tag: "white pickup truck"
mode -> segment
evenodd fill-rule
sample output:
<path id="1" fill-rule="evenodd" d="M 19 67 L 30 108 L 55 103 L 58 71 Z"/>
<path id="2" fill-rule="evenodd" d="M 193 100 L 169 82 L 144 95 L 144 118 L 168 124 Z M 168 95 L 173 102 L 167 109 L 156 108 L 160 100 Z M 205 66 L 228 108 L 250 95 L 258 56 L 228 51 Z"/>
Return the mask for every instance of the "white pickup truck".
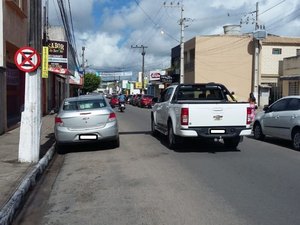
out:
<path id="1" fill-rule="evenodd" d="M 216 83 L 207 83 L 203 84 L 174 84 L 164 89 L 159 98 L 153 98 L 154 104 L 151 113 L 151 129 L 153 136 L 159 132 L 167 136 L 169 149 L 175 149 L 184 139 L 191 138 L 197 138 L 212 139 L 215 141 L 223 142 L 226 147 L 236 148 L 243 136 L 251 135 L 251 110 L 249 102 L 237 102 L 224 85 Z"/>

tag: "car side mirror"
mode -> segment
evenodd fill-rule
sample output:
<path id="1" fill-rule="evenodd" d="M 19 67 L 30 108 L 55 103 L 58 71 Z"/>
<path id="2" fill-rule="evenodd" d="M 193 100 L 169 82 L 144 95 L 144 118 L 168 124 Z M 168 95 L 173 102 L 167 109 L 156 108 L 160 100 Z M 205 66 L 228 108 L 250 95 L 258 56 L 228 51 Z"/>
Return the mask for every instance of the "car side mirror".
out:
<path id="1" fill-rule="evenodd" d="M 153 103 L 157 103 L 158 101 L 158 97 L 154 97 L 152 100 Z"/>
<path id="2" fill-rule="evenodd" d="M 267 112 L 268 110 L 269 112 L 269 107 L 270 106 L 266 105 L 263 107 L 263 111 Z"/>

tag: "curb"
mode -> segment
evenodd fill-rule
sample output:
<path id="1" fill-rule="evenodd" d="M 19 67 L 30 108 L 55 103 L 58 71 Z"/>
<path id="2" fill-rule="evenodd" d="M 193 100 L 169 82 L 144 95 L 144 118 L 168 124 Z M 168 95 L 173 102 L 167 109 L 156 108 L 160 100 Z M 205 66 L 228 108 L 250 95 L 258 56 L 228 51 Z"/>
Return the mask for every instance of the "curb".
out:
<path id="1" fill-rule="evenodd" d="M 7 225 L 11 224 L 16 213 L 19 208 L 24 200 L 26 195 L 31 187 L 35 185 L 36 184 L 39 177 L 44 171 L 46 167 L 47 167 L 55 152 L 55 148 L 53 144 L 51 147 L 44 156 L 33 168 L 31 172 L 26 175 L 19 186 L 14 193 L 3 207 L 0 212 L 0 224 L 3 225 Z"/>

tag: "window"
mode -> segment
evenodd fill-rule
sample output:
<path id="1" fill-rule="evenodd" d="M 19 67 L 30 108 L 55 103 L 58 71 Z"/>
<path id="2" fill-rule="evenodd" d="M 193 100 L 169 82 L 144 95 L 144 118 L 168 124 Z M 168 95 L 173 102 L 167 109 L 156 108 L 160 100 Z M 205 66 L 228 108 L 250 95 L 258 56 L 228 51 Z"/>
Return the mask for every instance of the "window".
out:
<path id="1" fill-rule="evenodd" d="M 300 108 L 300 99 L 296 98 L 294 98 L 290 100 L 287 107 L 287 110 L 299 110 Z"/>
<path id="2" fill-rule="evenodd" d="M 296 55 L 299 56 L 300 56 L 300 49 L 296 49 Z"/>
<path id="3" fill-rule="evenodd" d="M 289 87 L 288 91 L 289 89 L 288 95 L 299 95 L 299 82 L 297 81 L 292 81 L 290 82 L 289 83 Z"/>
<path id="4" fill-rule="evenodd" d="M 167 88 L 169 89 L 165 89 L 162 93 L 160 97 L 160 102 L 165 102 L 169 100 L 173 91 L 173 88 Z"/>
<path id="5" fill-rule="evenodd" d="M 25 18 L 27 17 L 28 9 L 28 5 L 27 0 L 6 0 L 7 4 L 17 12 L 20 16 Z"/>
<path id="6" fill-rule="evenodd" d="M 284 99 L 280 100 L 272 105 L 270 109 L 270 111 L 284 111 L 286 108 L 287 102 L 288 104 L 288 99 Z"/>
<path id="7" fill-rule="evenodd" d="M 65 101 L 63 106 L 63 110 L 68 111 L 78 110 L 95 109 L 101 108 L 106 106 L 106 104 L 104 100 L 87 100 L 85 101 Z"/>
<path id="8" fill-rule="evenodd" d="M 280 48 L 273 48 L 272 51 L 273 56 L 274 55 L 278 55 L 282 54 L 282 49 Z"/>

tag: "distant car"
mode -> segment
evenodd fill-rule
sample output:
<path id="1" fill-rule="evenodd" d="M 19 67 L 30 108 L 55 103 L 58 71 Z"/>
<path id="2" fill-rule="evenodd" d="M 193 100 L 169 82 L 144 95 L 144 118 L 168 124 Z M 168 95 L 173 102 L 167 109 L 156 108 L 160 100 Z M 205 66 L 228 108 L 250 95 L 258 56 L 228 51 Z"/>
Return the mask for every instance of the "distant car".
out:
<path id="1" fill-rule="evenodd" d="M 262 112 L 258 112 L 255 117 L 253 125 L 253 134 L 255 139 L 262 140 L 267 136 L 269 136 L 282 139 L 291 140 L 294 149 L 300 150 L 300 96 L 289 96 L 279 99 L 269 106 L 265 106 Z"/>
<path id="2" fill-rule="evenodd" d="M 140 107 L 144 107 L 151 108 L 152 106 L 152 100 L 154 96 L 145 94 L 141 96 L 139 100 L 138 105 Z"/>
<path id="3" fill-rule="evenodd" d="M 138 106 L 138 103 L 140 98 L 142 94 L 136 94 L 133 99 L 132 105 L 134 106 Z"/>
<path id="4" fill-rule="evenodd" d="M 111 96 L 109 104 L 110 104 L 112 108 L 113 108 L 119 105 L 119 102 L 118 95 L 114 95 L 112 96 Z"/>
<path id="5" fill-rule="evenodd" d="M 61 151 L 62 149 L 60 148 L 62 144 L 69 144 L 91 142 L 98 142 L 109 141 L 113 143 L 114 147 L 119 147 L 119 139 L 118 124 L 115 112 L 108 103 L 103 95 L 83 95 L 76 97 L 66 98 L 63 102 L 55 118 L 55 124 L 54 131 L 57 149 Z"/>

